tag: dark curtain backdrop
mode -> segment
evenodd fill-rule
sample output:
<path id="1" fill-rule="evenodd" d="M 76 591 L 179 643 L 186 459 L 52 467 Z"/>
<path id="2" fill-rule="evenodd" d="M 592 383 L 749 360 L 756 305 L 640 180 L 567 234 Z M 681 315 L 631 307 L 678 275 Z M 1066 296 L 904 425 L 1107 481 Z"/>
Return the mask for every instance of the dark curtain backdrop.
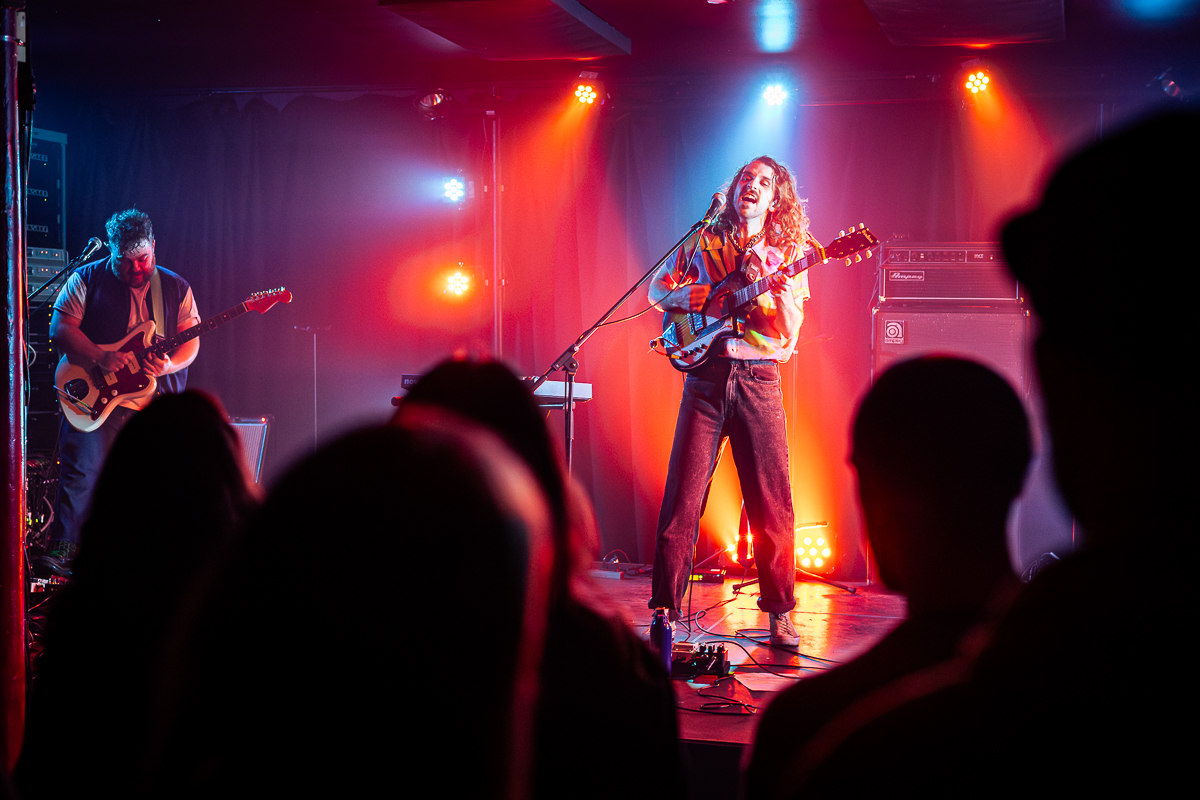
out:
<path id="1" fill-rule="evenodd" d="M 462 110 L 434 124 L 420 119 L 406 97 L 366 95 L 344 101 L 320 97 L 211 99 L 171 108 L 148 102 L 48 103 L 35 125 L 68 133 L 68 246 L 76 251 L 116 209 L 137 205 L 154 219 L 159 261 L 190 280 L 205 318 L 236 304 L 253 291 L 285 286 L 295 293 L 294 303 L 236 321 L 204 337 L 189 385 L 218 394 L 232 415 L 274 415 L 266 466 L 267 482 L 313 447 L 313 334 L 295 328 L 315 327 L 318 435 L 323 441 L 359 423 L 386 419 L 402 373 L 419 372 L 455 352 L 488 353 L 492 342 L 490 286 L 468 303 L 444 304 L 434 279 L 459 260 L 490 276 L 489 132 L 481 111 Z M 981 160 L 977 125 L 949 102 L 808 107 L 790 111 L 768 125 L 746 124 L 745 113 L 728 105 L 653 105 L 583 117 L 544 92 L 511 93 L 501 115 L 504 357 L 520 374 L 538 375 L 701 215 L 711 194 L 746 160 L 767 150 L 795 168 L 819 240 L 828 241 L 849 225 L 864 221 L 883 239 L 897 233 L 928 241 L 990 240 L 1003 213 L 1026 202 L 1051 158 L 1094 133 L 1095 106 L 1059 102 L 1039 115 L 1024 109 L 1005 138 L 1022 146 Z M 661 319 L 653 312 L 599 332 L 581 352 L 579 379 L 593 384 L 596 398 L 577 413 L 575 473 L 589 490 L 599 516 L 603 552 L 620 549 L 630 558 L 648 562 L 683 377 L 647 348 Z M 874 263 L 816 266 L 800 349 L 784 371 L 798 519 L 829 521 L 842 577 L 862 578 L 864 567 L 862 535 L 846 453 L 847 432 L 857 399 L 868 385 Z M 733 533 L 738 501 L 731 467 L 722 465 L 704 529 L 719 541 Z M 441 179 L 458 172 L 475 183 L 476 197 L 457 207 L 441 202 Z M 340 549 L 388 532 L 329 532 Z M 647 307 L 640 291 L 618 318 Z"/>

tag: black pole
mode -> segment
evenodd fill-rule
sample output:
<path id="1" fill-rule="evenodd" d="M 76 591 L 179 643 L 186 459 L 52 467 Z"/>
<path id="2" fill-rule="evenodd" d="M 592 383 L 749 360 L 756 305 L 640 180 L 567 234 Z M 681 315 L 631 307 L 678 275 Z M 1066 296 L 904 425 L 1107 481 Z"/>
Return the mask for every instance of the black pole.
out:
<path id="1" fill-rule="evenodd" d="M 25 283 L 26 274 L 23 164 L 20 155 L 21 119 L 18 92 L 18 61 L 24 57 L 24 3 L 6 0 L 3 8 L 4 132 L 6 159 L 4 187 L 4 225 L 6 257 L 5 306 L 7 363 L 4 383 L 6 408 L 4 438 L 6 450 L 3 537 L 0 553 L 0 701 L 4 717 L 2 726 L 4 767 L 11 770 L 20 751 L 24 722 L 25 700 L 25 599 L 24 536 L 26 510 L 25 457 L 26 448 L 24 359 L 26 343 L 24 321 Z"/>

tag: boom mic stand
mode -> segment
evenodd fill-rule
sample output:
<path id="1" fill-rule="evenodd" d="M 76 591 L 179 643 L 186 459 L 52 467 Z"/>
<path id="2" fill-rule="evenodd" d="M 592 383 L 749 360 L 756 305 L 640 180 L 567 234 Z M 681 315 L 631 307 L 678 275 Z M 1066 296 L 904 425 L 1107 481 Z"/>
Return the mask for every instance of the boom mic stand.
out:
<path id="1" fill-rule="evenodd" d="M 685 241 L 702 228 L 712 224 L 720 210 L 715 200 L 706 217 L 693 225 L 684 236 L 679 239 L 598 321 L 584 331 L 550 366 L 530 387 L 533 392 L 544 383 L 553 372 L 563 370 L 566 374 L 564 411 L 565 419 L 565 455 L 568 474 L 571 473 L 574 426 L 573 421 L 574 407 L 573 403 L 575 376 L 578 366 L 575 356 L 589 338 L 612 317 L 615 313 L 676 251 Z"/>
<path id="2" fill-rule="evenodd" d="M 79 255 L 67 263 L 61 270 L 26 296 L 26 303 L 66 273 L 77 266 L 99 250 L 103 243 L 98 238 L 93 238 Z M 53 293 L 31 311 L 37 311 L 47 304 L 56 295 Z"/>

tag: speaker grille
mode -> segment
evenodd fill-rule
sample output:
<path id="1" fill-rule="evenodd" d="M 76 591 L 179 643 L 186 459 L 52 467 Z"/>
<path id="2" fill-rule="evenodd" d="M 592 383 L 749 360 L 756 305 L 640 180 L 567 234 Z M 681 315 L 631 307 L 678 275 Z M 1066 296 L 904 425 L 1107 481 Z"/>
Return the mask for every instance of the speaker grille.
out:
<path id="1" fill-rule="evenodd" d="M 231 417 L 230 422 L 237 433 L 242 446 L 243 453 L 251 475 L 256 484 L 260 482 L 262 465 L 270 426 L 273 418 L 269 415 L 258 417 Z"/>

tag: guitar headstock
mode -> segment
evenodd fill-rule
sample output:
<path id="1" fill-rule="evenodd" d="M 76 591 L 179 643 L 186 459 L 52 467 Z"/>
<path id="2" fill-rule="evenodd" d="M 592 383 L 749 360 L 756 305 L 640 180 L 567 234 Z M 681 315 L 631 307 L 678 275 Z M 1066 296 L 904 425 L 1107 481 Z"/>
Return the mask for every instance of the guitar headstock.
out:
<path id="1" fill-rule="evenodd" d="M 867 258 L 871 257 L 870 249 L 880 242 L 863 224 L 859 224 L 858 230 L 852 227 L 848 234 L 844 230 L 838 238 L 825 247 L 825 256 L 826 260 L 833 258 L 846 258 L 849 265 L 851 256 L 855 256 L 854 261 L 861 261 L 863 257 L 856 255 L 863 250 L 867 250 Z"/>
<path id="2" fill-rule="evenodd" d="M 264 313 L 278 303 L 290 303 L 292 299 L 292 293 L 281 286 L 279 289 L 253 293 L 245 302 L 248 309 Z"/>

